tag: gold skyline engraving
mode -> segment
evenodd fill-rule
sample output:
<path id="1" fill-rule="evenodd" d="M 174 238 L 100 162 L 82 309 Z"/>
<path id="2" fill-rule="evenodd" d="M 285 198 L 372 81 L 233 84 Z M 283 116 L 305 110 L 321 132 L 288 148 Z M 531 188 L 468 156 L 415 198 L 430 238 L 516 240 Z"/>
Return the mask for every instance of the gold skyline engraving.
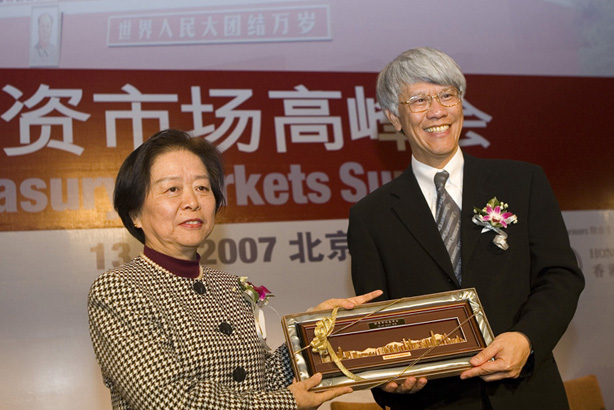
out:
<path id="1" fill-rule="evenodd" d="M 430 331 L 431 336 L 417 340 L 403 338 L 400 342 L 394 341 L 389 343 L 384 346 L 373 348 L 368 348 L 361 351 L 343 351 L 339 346 L 336 354 L 340 361 L 344 360 L 378 356 L 383 356 L 383 360 L 411 356 L 411 350 L 428 348 L 436 346 L 453 344 L 465 342 L 467 341 L 460 336 L 450 337 L 445 334 L 441 334 Z M 321 357 L 323 363 L 327 363 L 332 361 L 329 354 Z"/>

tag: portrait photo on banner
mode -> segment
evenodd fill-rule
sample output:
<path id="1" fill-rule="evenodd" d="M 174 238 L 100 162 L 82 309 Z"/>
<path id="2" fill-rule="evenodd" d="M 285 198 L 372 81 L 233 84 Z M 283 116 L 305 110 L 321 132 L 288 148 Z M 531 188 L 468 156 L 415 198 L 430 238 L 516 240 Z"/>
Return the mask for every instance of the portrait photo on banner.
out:
<path id="1" fill-rule="evenodd" d="M 61 39 L 61 14 L 57 6 L 53 7 L 33 7 L 32 10 L 30 28 L 29 55 L 30 67 L 45 67 L 58 66 L 59 62 Z"/>

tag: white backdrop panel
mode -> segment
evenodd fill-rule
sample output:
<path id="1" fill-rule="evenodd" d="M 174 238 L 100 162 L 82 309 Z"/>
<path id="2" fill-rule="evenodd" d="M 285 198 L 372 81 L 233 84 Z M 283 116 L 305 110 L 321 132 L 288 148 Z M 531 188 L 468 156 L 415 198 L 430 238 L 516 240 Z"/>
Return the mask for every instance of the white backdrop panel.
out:
<path id="1" fill-rule="evenodd" d="M 124 258 L 137 256 L 143 247 L 122 229 L 10 232 L 0 233 L 0 330 L 0 408 L 15 410 L 80 410 L 86 407 L 93 410 L 109 410 L 110 402 L 95 361 L 88 334 L 86 304 L 88 288 L 95 277 Z M 331 247 L 339 231 L 346 232 L 347 220 L 232 224 L 217 225 L 211 238 L 217 249 L 206 257 L 218 261 L 217 266 L 234 274 L 247 276 L 257 285 L 264 284 L 276 294 L 271 304 L 275 310 L 265 309 L 270 344 L 277 347 L 283 340 L 279 315 L 300 312 L 330 297 L 345 297 L 353 295 L 350 279 L 348 258 L 344 259 L 342 250 L 335 254 Z M 575 211 L 564 213 L 572 244 L 580 259 L 587 281 L 576 317 L 555 351 L 564 379 L 594 373 L 598 376 L 608 407 L 614 407 L 614 397 L 611 381 L 614 377 L 614 355 L 608 342 L 614 338 L 614 329 L 609 325 L 614 307 L 614 211 Z M 307 247 L 303 246 L 305 261 L 300 262 L 298 235 L 302 234 L 303 244 L 312 243 L 311 256 Z M 358 392 L 344 398 L 351 401 L 370 400 L 369 392 Z M 275 238 L 269 262 L 265 261 L 266 248 L 272 243 L 259 238 Z M 200 250 L 204 258 L 208 248 Z"/>

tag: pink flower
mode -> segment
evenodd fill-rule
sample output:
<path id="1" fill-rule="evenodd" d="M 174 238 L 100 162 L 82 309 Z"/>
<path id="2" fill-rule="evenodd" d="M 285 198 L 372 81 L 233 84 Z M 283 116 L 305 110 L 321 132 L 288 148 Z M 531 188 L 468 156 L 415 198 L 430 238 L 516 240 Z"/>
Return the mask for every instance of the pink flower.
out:
<path id="1" fill-rule="evenodd" d="M 486 210 L 486 214 L 481 218 L 485 221 L 490 221 L 493 225 L 497 224 L 501 224 L 503 227 L 507 228 L 508 224 L 510 218 L 514 216 L 514 214 L 510 212 L 501 213 L 501 206 L 495 206 L 494 209 L 489 205 L 487 205 Z"/>
<path id="2" fill-rule="evenodd" d="M 266 298 L 267 294 L 272 293 L 264 286 L 255 286 L 251 285 L 253 286 L 255 291 L 259 294 L 259 299 L 260 301 L 264 301 Z"/>
<path id="3" fill-rule="evenodd" d="M 485 233 L 489 231 L 494 231 L 496 235 L 492 242 L 496 244 L 495 245 L 504 250 L 508 249 L 508 245 L 506 240 L 508 236 L 506 232 L 503 231 L 503 228 L 507 228 L 509 224 L 517 223 L 518 217 L 514 214 L 507 211 L 508 204 L 500 201 L 494 196 L 486 205 L 485 207 L 481 209 L 474 207 L 474 215 L 472 218 L 472 222 L 483 228 L 481 232 Z"/>
<path id="4" fill-rule="evenodd" d="M 270 291 L 264 286 L 255 286 L 247 280 L 247 277 L 239 277 L 239 283 L 240 287 L 248 301 L 252 303 L 261 307 L 267 304 L 269 300 L 269 298 L 273 296 Z"/>

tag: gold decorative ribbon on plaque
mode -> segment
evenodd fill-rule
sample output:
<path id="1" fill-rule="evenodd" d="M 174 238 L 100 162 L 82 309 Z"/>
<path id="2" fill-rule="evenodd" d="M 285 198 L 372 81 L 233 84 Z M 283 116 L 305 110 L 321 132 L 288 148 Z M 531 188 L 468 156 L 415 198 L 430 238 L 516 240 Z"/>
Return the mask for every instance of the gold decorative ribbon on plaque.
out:
<path id="1" fill-rule="evenodd" d="M 317 322 L 314 332 L 314 337 L 310 344 L 314 353 L 318 353 L 322 356 L 329 355 L 334 363 L 345 376 L 355 381 L 364 381 L 365 379 L 352 373 L 343 365 L 333 349 L 327 337 L 333 332 L 337 314 L 339 308 L 337 307 L 333 309 L 330 317 L 326 317 Z"/>

